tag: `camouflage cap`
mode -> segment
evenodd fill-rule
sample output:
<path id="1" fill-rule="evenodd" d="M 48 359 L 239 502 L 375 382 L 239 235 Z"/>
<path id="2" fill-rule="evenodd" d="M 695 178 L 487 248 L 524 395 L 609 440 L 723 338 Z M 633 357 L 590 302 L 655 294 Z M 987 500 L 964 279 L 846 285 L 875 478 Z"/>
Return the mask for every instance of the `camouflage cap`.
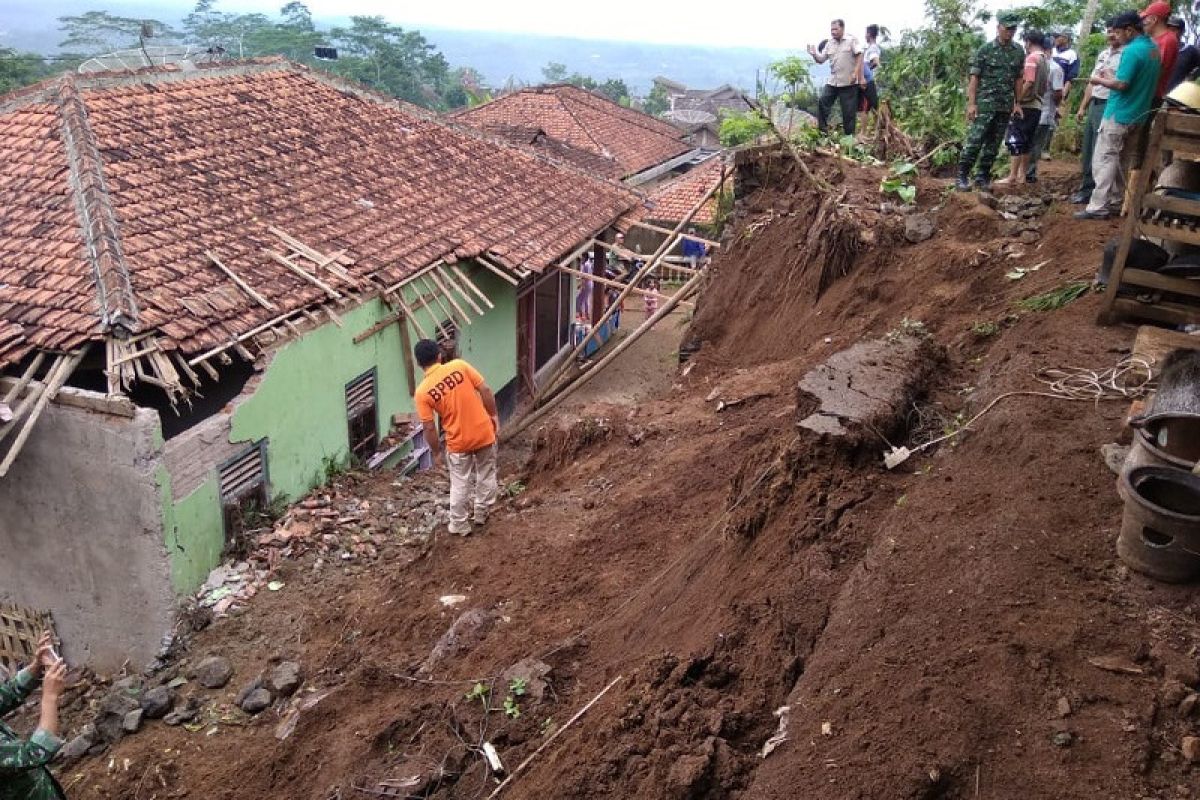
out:
<path id="1" fill-rule="evenodd" d="M 1001 11 L 996 16 L 997 22 L 1001 25 L 1007 28 L 1012 29 L 1019 27 L 1021 21 L 1020 17 L 1017 13 L 1010 11 Z"/>

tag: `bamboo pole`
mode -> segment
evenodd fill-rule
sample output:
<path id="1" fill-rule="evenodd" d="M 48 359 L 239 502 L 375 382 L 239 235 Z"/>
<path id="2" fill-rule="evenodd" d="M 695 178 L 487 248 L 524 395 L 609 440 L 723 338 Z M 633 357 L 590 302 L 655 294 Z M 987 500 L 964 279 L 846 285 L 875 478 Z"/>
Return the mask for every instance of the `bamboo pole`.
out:
<path id="1" fill-rule="evenodd" d="M 593 275 L 574 269 L 563 267 L 558 267 L 560 271 L 588 280 L 593 281 L 601 285 L 616 288 L 623 288 L 625 284 L 605 278 Z M 635 293 L 641 296 L 649 296 L 658 298 L 664 300 L 670 299 L 672 295 L 640 288 L 635 290 Z"/>
<path id="2" fill-rule="evenodd" d="M 520 281 L 509 274 L 499 266 L 494 264 L 481 256 L 474 259 L 480 264 L 504 280 L 515 286 L 519 285 Z"/>
<path id="3" fill-rule="evenodd" d="M 398 292 L 395 296 L 398 304 L 404 312 L 404 316 L 407 321 L 411 321 L 413 325 L 423 340 L 429 338 L 425 331 L 420 324 L 412 310 L 405 302 Z"/>
<path id="4" fill-rule="evenodd" d="M 643 335 L 667 315 L 692 292 L 697 289 L 704 275 L 695 275 L 654 314 L 603 358 L 559 393 L 512 428 L 505 431 L 501 438 L 505 442 L 522 433 L 560 404 L 574 392 L 601 371 L 616 358 L 635 343 Z"/>
<path id="5" fill-rule="evenodd" d="M 641 221 L 630 222 L 631 227 L 637 227 L 665 234 L 669 234 L 670 230 L 664 227 Z M 721 245 L 719 242 L 692 234 L 683 234 L 683 238 L 700 242 L 708 246 L 719 249 Z"/>
<path id="6" fill-rule="evenodd" d="M 40 350 L 35 356 L 31 363 L 17 382 L 4 397 L 2 402 L 6 405 L 11 405 L 15 400 L 23 392 L 46 359 L 46 353 Z"/>
<path id="7" fill-rule="evenodd" d="M 660 260 L 673 248 L 680 233 L 718 190 L 723 186 L 725 178 L 725 168 L 723 164 L 720 179 L 689 211 L 655 252 L 648 263 L 633 278 L 614 302 L 610 304 L 601 317 L 595 324 L 592 332 L 579 343 L 545 384 L 547 388 L 557 383 L 559 377 L 566 372 L 591 341 L 595 338 L 596 334 L 611 317 L 637 285 L 657 267 Z M 534 406 L 545 396 L 545 391 L 539 391 L 534 398 Z"/>
<path id="8" fill-rule="evenodd" d="M 274 251 L 266 250 L 267 254 L 276 261 L 297 275 L 310 283 L 320 289 L 333 299 L 340 299 L 342 296 L 339 292 L 323 281 L 292 262 L 282 255 Z"/>

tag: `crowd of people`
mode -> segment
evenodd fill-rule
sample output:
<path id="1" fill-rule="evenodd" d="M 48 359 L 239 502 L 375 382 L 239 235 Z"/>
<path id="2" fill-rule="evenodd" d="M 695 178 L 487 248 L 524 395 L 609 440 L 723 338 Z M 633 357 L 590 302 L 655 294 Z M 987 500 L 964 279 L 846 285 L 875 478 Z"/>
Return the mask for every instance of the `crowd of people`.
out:
<path id="1" fill-rule="evenodd" d="M 1068 105 L 1072 87 L 1082 82 L 1083 94 L 1075 117 L 1083 127 L 1080 186 L 1071 200 L 1086 207 L 1074 216 L 1081 219 L 1105 219 L 1120 213 L 1125 191 L 1125 176 L 1139 162 L 1145 147 L 1147 122 L 1171 91 L 1200 68 L 1200 55 L 1194 46 L 1180 46 L 1186 24 L 1172 15 L 1169 3 L 1158 0 L 1140 11 L 1130 10 L 1118 14 L 1106 22 L 1107 41 L 1086 81 L 1079 78 L 1080 57 L 1072 47 L 1068 31 L 1048 34 L 1027 27 L 1018 40 L 1019 17 L 1010 11 L 997 14 L 996 37 L 981 47 L 973 57 L 967 89 L 969 128 L 961 152 L 956 183 L 959 191 L 988 190 L 993 186 L 992 170 L 1003 143 L 1011 156 L 1010 172 L 995 185 L 1037 181 L 1037 165 Z"/>

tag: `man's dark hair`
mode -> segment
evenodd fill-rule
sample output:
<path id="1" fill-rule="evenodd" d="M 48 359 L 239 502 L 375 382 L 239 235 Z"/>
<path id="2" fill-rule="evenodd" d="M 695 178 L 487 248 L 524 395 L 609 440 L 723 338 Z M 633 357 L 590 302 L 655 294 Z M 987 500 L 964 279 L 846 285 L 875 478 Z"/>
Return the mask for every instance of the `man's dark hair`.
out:
<path id="1" fill-rule="evenodd" d="M 875 24 L 867 25 L 866 31 L 867 35 L 873 38 L 877 38 L 879 34 L 879 26 Z"/>
<path id="2" fill-rule="evenodd" d="M 833 25 L 837 25 L 844 28 L 845 24 L 843 19 L 835 19 L 830 23 Z"/>
<path id="3" fill-rule="evenodd" d="M 424 339 L 417 342 L 414 348 L 414 355 L 419 367 L 426 368 L 436 364 L 441 354 L 441 348 L 434 340 Z"/>
<path id="4" fill-rule="evenodd" d="M 1029 44 L 1035 44 L 1040 47 L 1044 48 L 1045 36 L 1042 32 L 1028 27 L 1023 33 L 1022 37 L 1023 41 Z"/>
<path id="5" fill-rule="evenodd" d="M 1127 28 L 1133 28 L 1138 31 L 1143 31 L 1143 24 L 1141 19 L 1136 11 L 1127 11 L 1115 15 L 1108 23 L 1108 27 L 1116 29 Z"/>

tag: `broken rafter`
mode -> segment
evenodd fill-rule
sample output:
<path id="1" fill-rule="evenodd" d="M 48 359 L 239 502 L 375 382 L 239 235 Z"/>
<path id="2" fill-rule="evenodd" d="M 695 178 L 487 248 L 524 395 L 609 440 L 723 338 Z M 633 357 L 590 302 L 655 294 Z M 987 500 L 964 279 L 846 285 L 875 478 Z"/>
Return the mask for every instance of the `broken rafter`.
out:
<path id="1" fill-rule="evenodd" d="M 345 249 L 340 250 L 330 255 L 326 255 L 302 242 L 278 228 L 270 225 L 267 229 L 276 236 L 284 243 L 301 255 L 315 263 L 318 269 L 327 269 L 340 278 L 348 282 L 356 282 L 347 271 L 336 265 L 340 261 L 347 264 L 355 263 L 350 259 L 345 259 Z"/>
<path id="2" fill-rule="evenodd" d="M 44 362 L 46 358 L 46 352 L 38 352 L 19 380 L 4 397 L 1 402 L 5 405 L 11 405 L 16 399 L 25 389 L 33 378 Z"/>
<path id="3" fill-rule="evenodd" d="M 454 321 L 455 317 L 453 313 L 443 300 L 435 287 L 431 287 L 424 274 L 421 278 L 422 286 L 426 292 L 430 293 L 444 314 L 443 320 L 449 320 Z M 437 326 L 440 331 L 441 328 L 441 322 L 439 321 Z"/>
<path id="4" fill-rule="evenodd" d="M 503 268 L 491 262 L 482 256 L 478 256 L 475 260 L 489 270 L 514 286 L 519 285 L 520 280 L 512 276 Z"/>
<path id="5" fill-rule="evenodd" d="M 682 238 L 700 242 L 708 246 L 715 248 L 720 248 L 721 244 L 719 242 L 692 234 L 685 233 L 680 235 Z M 666 234 L 670 234 L 671 230 L 663 227 L 640 221 L 630 223 L 631 227 L 638 227 Z"/>
<path id="6" fill-rule="evenodd" d="M 471 289 L 490 309 L 494 309 L 495 305 L 490 299 L 466 274 L 457 264 L 453 264 L 452 268 L 457 277 Z"/>
<path id="7" fill-rule="evenodd" d="M 422 339 L 427 339 L 428 337 L 425 331 L 421 326 L 411 308 L 406 304 L 401 296 L 398 293 L 394 295 L 397 303 L 404 312 L 404 316 L 407 320 L 411 321 L 413 325 Z"/>
<path id="8" fill-rule="evenodd" d="M 479 316 L 483 316 L 485 312 L 478 304 L 468 291 L 458 281 L 448 267 L 442 269 L 441 277 L 444 282 L 460 294 L 464 300 Z"/>
<path id="9" fill-rule="evenodd" d="M 278 310 L 276 306 L 256 291 L 244 280 L 223 264 L 216 254 L 210 250 L 206 250 L 205 254 L 212 263 L 244 292 L 256 302 L 263 307 L 271 311 Z"/>
<path id="10" fill-rule="evenodd" d="M 614 288 L 623 289 L 626 284 L 570 268 L 566 267 L 558 267 L 560 271 L 606 286 Z M 663 300 L 667 300 L 671 299 L 671 295 L 647 289 L 637 288 L 633 292 L 641 296 L 646 296 L 655 297 Z M 693 305 L 685 301 L 681 301 L 682 304 L 689 305 Z"/>
<path id="11" fill-rule="evenodd" d="M 343 296 L 331 286 L 294 263 L 278 252 L 270 250 L 264 251 L 272 258 L 303 279 L 320 289 L 333 299 L 339 299 Z"/>
<path id="12" fill-rule="evenodd" d="M 428 273 L 429 277 L 449 302 L 460 315 L 467 325 L 473 324 L 469 315 L 456 300 L 445 283 L 439 275 L 437 270 L 433 270 Z"/>
<path id="13" fill-rule="evenodd" d="M 73 354 L 59 357 L 47 378 L 47 381 L 33 408 L 0 465 L 0 478 L 5 476 L 28 439 L 33 427 L 48 403 L 60 390 L 82 359 L 85 351 L 79 351 Z"/>

